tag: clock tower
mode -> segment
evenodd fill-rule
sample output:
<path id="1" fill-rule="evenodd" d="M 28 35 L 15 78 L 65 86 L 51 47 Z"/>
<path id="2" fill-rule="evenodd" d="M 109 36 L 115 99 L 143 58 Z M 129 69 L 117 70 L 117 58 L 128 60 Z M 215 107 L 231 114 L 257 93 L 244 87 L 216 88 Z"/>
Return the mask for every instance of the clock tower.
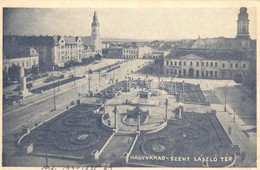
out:
<path id="1" fill-rule="evenodd" d="M 94 13 L 93 20 L 91 26 L 92 29 L 91 30 L 92 44 L 96 54 L 98 54 L 102 55 L 102 46 L 100 38 L 99 27 L 100 26 L 98 21 L 98 17 L 96 11 Z"/>
<path id="2" fill-rule="evenodd" d="M 245 7 L 241 7 L 240 9 L 240 13 L 238 14 L 237 27 L 237 35 L 236 37 L 238 38 L 249 39 L 250 35 L 249 37 L 249 21 L 248 17 L 247 8 Z"/>

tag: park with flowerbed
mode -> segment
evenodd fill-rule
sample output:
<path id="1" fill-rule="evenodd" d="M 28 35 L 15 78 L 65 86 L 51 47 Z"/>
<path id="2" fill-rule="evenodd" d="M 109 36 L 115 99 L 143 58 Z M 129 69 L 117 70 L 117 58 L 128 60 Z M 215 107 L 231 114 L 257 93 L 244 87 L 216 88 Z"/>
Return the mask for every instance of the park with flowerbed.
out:
<path id="1" fill-rule="evenodd" d="M 181 119 L 172 120 L 168 120 L 168 123 L 166 127 L 160 131 L 152 134 L 140 134 L 140 135 L 129 158 L 128 164 L 131 166 L 155 166 L 178 167 L 223 167 L 232 166 L 236 160 L 235 154 L 237 152 L 237 147 L 232 145 L 232 143 L 214 113 L 206 113 L 184 112 Z"/>
<path id="2" fill-rule="evenodd" d="M 161 124 L 166 126 L 160 126 L 154 130 L 148 130 L 142 127 L 152 123 L 148 121 L 155 114 L 150 114 L 149 111 L 141 112 L 145 107 L 141 105 L 137 105 L 135 109 L 126 111 L 128 114 L 116 112 L 123 123 L 125 127 L 129 126 L 129 128 L 117 129 L 117 126 L 105 125 L 102 119 L 103 115 L 108 113 L 95 114 L 100 108 L 104 109 L 101 103 L 88 104 L 79 102 L 74 106 L 55 117 L 31 130 L 28 134 L 21 138 L 19 145 L 23 148 L 33 144 L 33 151 L 29 154 L 41 156 L 46 156 L 64 159 L 75 159 L 85 163 L 95 163 L 96 166 L 105 162 L 99 162 L 99 156 L 96 156 L 98 152 L 102 155 L 99 151 L 109 146 L 109 142 L 119 135 L 127 137 L 137 135 L 136 140 L 132 140 L 132 144 L 125 146 L 128 152 L 123 155 L 115 155 L 113 162 L 120 162 L 120 164 L 113 164 L 113 166 L 128 166 L 133 167 L 139 166 L 192 167 L 225 167 L 232 166 L 236 160 L 236 153 L 240 152 L 238 146 L 234 146 L 217 118 L 214 111 L 206 113 L 188 112 L 183 109 L 181 115 L 178 111 L 179 116 L 171 117 L 162 120 Z M 161 90 L 168 92 L 168 98 L 172 95 L 177 98 L 184 103 L 193 104 L 195 108 L 197 104 L 203 105 L 208 103 L 198 85 L 183 83 L 164 82 L 163 87 L 161 84 Z M 112 98 L 117 97 L 118 93 L 127 92 L 131 92 L 131 88 L 145 92 L 150 90 L 150 80 L 124 80 L 113 84 L 103 90 L 100 94 L 112 96 Z M 138 116 L 139 116 L 140 124 L 136 130 L 132 127 L 137 125 Z M 97 94 L 93 97 L 111 98 L 107 96 L 98 96 Z M 126 103 L 123 107 L 129 107 Z M 173 113 L 175 108 L 172 107 Z M 162 112 L 163 116 L 166 113 Z"/>
<path id="3" fill-rule="evenodd" d="M 93 161 L 93 156 L 90 154 L 96 149 L 100 149 L 111 135 L 112 133 L 111 131 L 107 130 L 101 126 L 100 115 L 95 115 L 94 112 L 101 105 L 80 104 L 66 111 L 60 115 L 41 125 L 34 129 L 26 136 L 21 140 L 20 145 L 22 148 L 26 146 L 31 143 L 33 143 L 33 150 L 32 154 L 39 155 L 43 155 L 43 156 L 47 153 L 48 156 L 53 156 L 57 157 L 62 158 L 66 157 L 70 159 L 82 159 L 86 160 Z"/>

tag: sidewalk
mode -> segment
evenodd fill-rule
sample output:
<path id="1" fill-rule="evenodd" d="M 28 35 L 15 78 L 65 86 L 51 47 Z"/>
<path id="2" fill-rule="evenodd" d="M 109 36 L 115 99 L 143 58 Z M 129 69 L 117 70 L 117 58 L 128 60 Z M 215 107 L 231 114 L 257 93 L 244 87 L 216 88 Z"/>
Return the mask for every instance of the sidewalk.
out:
<path id="1" fill-rule="evenodd" d="M 256 147 L 257 143 L 256 138 L 256 133 L 246 133 L 244 128 L 248 128 L 249 125 L 247 125 L 240 119 L 238 115 L 235 115 L 234 116 L 234 111 L 227 103 L 227 112 L 224 112 L 224 105 L 222 104 L 211 104 L 211 109 L 215 109 L 217 112 L 217 117 L 234 145 L 239 145 L 240 149 L 240 153 L 245 152 L 246 156 L 244 160 L 242 162 L 238 157 L 238 160 L 236 164 L 236 166 L 241 167 L 251 167 L 256 166 Z"/>
<path id="2" fill-rule="evenodd" d="M 35 104 L 40 102 L 44 100 L 46 100 L 52 97 L 53 97 L 53 88 L 48 90 L 47 90 L 42 93 L 38 94 L 33 94 L 27 97 L 23 100 L 21 102 L 19 107 L 18 103 L 17 102 L 15 106 L 9 106 L 3 109 L 3 114 L 6 115 L 11 112 L 15 110 L 24 109 L 22 108 L 28 107 Z M 76 85 L 74 85 L 74 82 L 69 82 L 71 83 L 64 84 L 60 86 L 60 91 L 57 90 L 57 86 L 55 89 L 55 95 L 58 95 L 72 89 L 77 87 L 77 81 L 80 81 L 82 79 L 77 79 L 79 80 L 76 80 Z"/>
<path id="3" fill-rule="evenodd" d="M 246 156 L 244 160 L 242 162 L 239 158 L 237 162 L 236 161 L 236 166 L 241 167 L 252 167 L 256 166 L 256 143 L 252 143 L 241 129 L 237 123 L 232 121 L 230 114 L 226 113 L 228 112 L 217 112 L 217 116 L 223 127 L 234 145 L 239 145 L 240 149 L 240 153 L 245 152 L 246 154 Z M 229 133 L 229 129 L 231 129 L 231 133 Z"/>
<path id="4" fill-rule="evenodd" d="M 13 105 L 10 105 L 3 107 L 3 111 L 4 113 L 11 112 L 15 110 L 24 108 L 40 102 L 49 98 L 53 97 L 53 88 L 47 90 L 40 94 L 33 94 L 29 96 L 28 96 L 23 100 L 20 103 L 20 107 L 18 103 L 14 103 Z M 55 88 L 56 90 L 56 95 L 58 95 L 76 87 L 76 86 L 72 85 L 74 84 L 74 81 L 69 83 L 61 85 L 60 86 L 60 91 L 57 91 L 57 87 Z M 117 62 L 118 61 L 109 60 L 105 59 L 107 60 L 103 60 L 103 62 L 96 64 L 92 64 L 94 63 L 89 64 L 88 67 L 95 70 L 99 67 L 101 67 L 105 65 L 109 65 L 109 64 Z M 84 71 L 84 66 L 80 66 L 82 67 L 78 67 L 78 74 L 85 74 L 81 72 Z M 48 85 L 52 84 L 54 82 L 50 82 L 48 83 L 44 83 L 44 85 L 42 83 L 42 86 Z M 81 82 L 82 81 L 82 77 L 81 79 L 76 80 L 76 84 L 77 86 L 77 82 Z M 70 72 L 69 70 L 68 72 L 64 74 L 66 74 Z M 42 82 L 45 78 L 41 80 Z M 124 64 L 123 62 L 121 65 Z M 57 83 L 57 80 L 56 81 Z"/>

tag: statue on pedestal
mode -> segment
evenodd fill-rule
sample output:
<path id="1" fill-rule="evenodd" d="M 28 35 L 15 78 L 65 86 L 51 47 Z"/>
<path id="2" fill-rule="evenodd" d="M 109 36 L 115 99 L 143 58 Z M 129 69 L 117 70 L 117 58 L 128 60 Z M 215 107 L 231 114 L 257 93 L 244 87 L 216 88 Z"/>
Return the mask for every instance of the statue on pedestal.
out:
<path id="1" fill-rule="evenodd" d="M 24 73 L 24 68 L 21 68 L 19 74 L 20 86 L 20 90 L 23 97 L 27 96 L 31 93 L 29 93 L 27 88 L 26 87 L 26 83 L 27 85 L 26 81 L 25 72 Z"/>

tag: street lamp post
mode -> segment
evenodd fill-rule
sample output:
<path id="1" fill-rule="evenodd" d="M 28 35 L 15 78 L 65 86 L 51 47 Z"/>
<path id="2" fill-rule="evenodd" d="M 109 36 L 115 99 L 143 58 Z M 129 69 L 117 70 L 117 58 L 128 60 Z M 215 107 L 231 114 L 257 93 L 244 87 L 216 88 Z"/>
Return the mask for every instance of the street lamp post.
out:
<path id="1" fill-rule="evenodd" d="M 89 72 L 88 77 L 88 87 L 89 89 L 88 90 L 90 94 L 91 90 L 91 71 L 89 69 L 88 74 Z"/>
<path id="2" fill-rule="evenodd" d="M 170 77 L 171 83 L 170 81 L 171 87 L 170 88 L 172 92 L 173 87 L 172 89 L 173 83 L 173 75 L 171 75 Z"/>
<path id="3" fill-rule="evenodd" d="M 114 122 L 115 120 L 114 125 L 116 127 L 114 127 L 117 131 L 117 108 L 116 104 L 113 111 L 114 113 Z"/>
<path id="4" fill-rule="evenodd" d="M 60 80 L 59 71 L 59 66 L 58 68 L 58 91 L 60 91 L 60 81 L 59 78 Z"/>
<path id="5" fill-rule="evenodd" d="M 21 77 L 19 77 L 19 81 L 18 88 L 19 92 L 18 90 L 18 98 L 19 108 L 21 105 L 21 100 L 20 102 L 21 98 L 21 95 L 22 91 L 21 93 L 22 82 Z"/>
<path id="6" fill-rule="evenodd" d="M 177 73 L 174 77 L 175 87 L 174 94 L 176 94 L 176 77 L 178 76 Z"/>
<path id="7" fill-rule="evenodd" d="M 141 125 L 140 120 L 141 122 L 140 117 L 140 110 L 138 113 L 138 118 L 137 122 L 138 120 L 137 125 L 137 131 L 140 131 L 140 127 Z"/>
<path id="8" fill-rule="evenodd" d="M 53 99 L 54 104 L 53 102 L 54 106 L 53 110 L 56 110 L 56 97 L 55 92 L 54 81 L 54 77 L 53 80 L 53 97 L 54 101 Z"/>
<path id="9" fill-rule="evenodd" d="M 86 66 L 87 64 L 85 62 L 85 68 L 84 66 L 85 70 L 85 75 L 86 73 Z"/>
<path id="10" fill-rule="evenodd" d="M 76 71 L 75 66 L 73 66 L 74 70 L 74 77 L 73 75 L 74 79 L 74 86 L 76 83 Z"/>
<path id="11" fill-rule="evenodd" d="M 56 97 L 54 83 L 54 78 L 53 74 L 54 70 L 54 64 L 52 67 L 52 75 L 53 83 L 52 84 L 53 88 L 52 86 L 53 90 L 53 102 L 54 106 L 53 110 L 56 110 Z"/>
<path id="12" fill-rule="evenodd" d="M 182 86 L 182 93 L 185 94 L 184 91 L 184 83 L 185 83 L 183 79 Z"/>
<path id="13" fill-rule="evenodd" d="M 160 74 L 159 67 L 157 67 L 157 71 L 158 79 L 158 91 L 160 87 Z"/>
<path id="14" fill-rule="evenodd" d="M 101 75 L 101 70 L 99 70 L 99 87 L 101 87 L 101 80 L 100 73 Z"/>
<path id="15" fill-rule="evenodd" d="M 226 88 L 227 90 L 227 85 L 225 83 L 225 98 L 224 96 L 225 101 L 224 112 L 228 111 L 226 109 L 226 95 L 227 91 Z"/>
<path id="16" fill-rule="evenodd" d="M 165 106 L 166 104 L 165 111 L 166 117 L 165 118 L 165 122 L 167 122 L 168 116 L 168 111 L 167 113 L 168 107 L 168 99 L 166 99 L 166 101 Z"/>

